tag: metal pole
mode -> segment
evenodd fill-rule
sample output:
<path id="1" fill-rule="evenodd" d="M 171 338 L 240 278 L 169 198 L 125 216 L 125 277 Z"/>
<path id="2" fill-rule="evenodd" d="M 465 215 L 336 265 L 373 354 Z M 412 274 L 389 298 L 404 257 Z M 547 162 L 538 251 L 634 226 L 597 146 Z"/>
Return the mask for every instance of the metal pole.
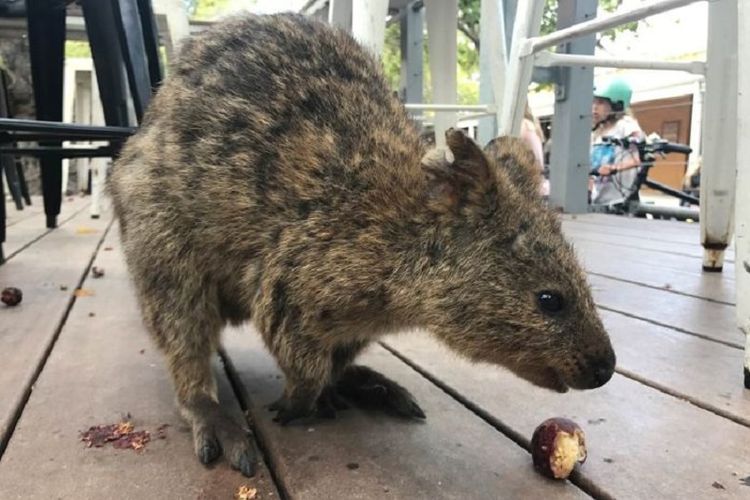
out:
<path id="1" fill-rule="evenodd" d="M 706 63 L 701 61 L 685 62 L 657 61 L 615 58 L 609 58 L 597 56 L 572 54 L 560 54 L 544 51 L 536 54 L 534 60 L 535 66 L 541 66 L 545 67 L 556 66 L 588 66 L 622 68 L 656 70 L 684 71 L 689 73 L 698 74 L 705 74 L 706 68 Z"/>
<path id="2" fill-rule="evenodd" d="M 701 241 L 704 248 L 703 269 L 709 271 L 722 271 L 724 252 L 731 239 L 733 227 L 737 160 L 737 67 L 738 45 L 737 16 L 737 0 L 722 0 L 708 3 L 708 29 L 706 89 L 703 122 L 706 126 L 703 132 L 703 166 L 701 174 Z M 745 198 L 748 193 L 741 193 Z"/>
<path id="3" fill-rule="evenodd" d="M 593 94 L 593 67 L 578 67 L 566 68 L 561 72 L 562 80 L 556 87 L 556 98 L 552 128 L 552 152 L 550 162 L 550 206 L 571 213 L 583 213 L 588 210 L 587 195 L 587 183 L 590 160 L 591 105 Z M 558 7 L 558 26 L 568 26 L 595 16 L 597 8 L 597 0 L 561 0 Z M 566 44 L 558 49 L 558 52 L 581 54 L 594 54 L 595 38 L 593 34 Z"/>
<path id="4" fill-rule="evenodd" d="M 664 0 L 660 2 L 646 5 L 628 11 L 600 17 L 557 31 L 548 35 L 532 39 L 528 49 L 531 53 L 566 42 L 575 38 L 592 34 L 651 16 L 702 0 Z"/>
<path id="5" fill-rule="evenodd" d="M 509 2 L 502 0 L 483 0 L 481 4 L 480 23 L 480 102 L 486 105 L 494 104 L 496 107 L 500 107 L 504 91 L 505 76 L 507 71 L 507 60 L 508 54 L 506 41 L 505 16 L 504 9 Z M 495 137 L 497 132 L 497 124 L 496 117 L 492 116 L 479 119 L 477 134 L 480 144 L 485 144 Z"/>
<path id="6" fill-rule="evenodd" d="M 444 0 L 440 2 L 427 2 L 425 5 L 428 30 L 428 39 L 430 59 L 431 79 L 434 102 L 452 104 L 457 101 L 457 31 L 456 27 L 458 10 L 458 0 Z M 434 120 L 435 142 L 437 146 L 445 146 L 445 130 L 456 125 L 456 113 L 448 110 L 442 110 L 437 113 Z"/>
<path id="7" fill-rule="evenodd" d="M 449 104 L 405 104 L 406 110 L 446 111 L 466 111 L 489 112 L 493 112 L 495 108 L 489 105 L 471 105 Z"/>
<path id="8" fill-rule="evenodd" d="M 424 22 L 421 3 L 411 2 L 403 10 L 401 18 L 401 95 L 405 103 L 423 103 L 423 32 Z"/>
<path id="9" fill-rule="evenodd" d="M 750 24 L 750 3 L 744 0 L 738 2 L 738 14 L 735 26 L 738 30 L 738 39 L 737 54 L 744 55 L 737 60 L 738 88 L 743 90 L 737 94 L 737 109 L 738 125 L 736 135 L 736 165 L 737 171 L 735 209 L 736 232 L 735 243 L 735 270 L 737 287 L 736 294 L 737 305 L 736 309 L 738 325 L 746 336 L 746 342 L 744 364 L 744 387 L 750 390 L 750 195 L 750 140 L 750 93 L 746 90 L 750 88 L 750 61 L 747 56 L 750 46 L 750 33 L 747 28 Z"/>
<path id="10" fill-rule="evenodd" d="M 501 105 L 498 109 L 498 135 L 515 135 L 519 134 L 527 98 L 527 94 L 533 68 L 533 61 L 532 54 L 527 49 L 531 37 L 539 33 L 544 4 L 544 0 L 519 0 L 514 23 L 511 49 L 507 76 Z"/>

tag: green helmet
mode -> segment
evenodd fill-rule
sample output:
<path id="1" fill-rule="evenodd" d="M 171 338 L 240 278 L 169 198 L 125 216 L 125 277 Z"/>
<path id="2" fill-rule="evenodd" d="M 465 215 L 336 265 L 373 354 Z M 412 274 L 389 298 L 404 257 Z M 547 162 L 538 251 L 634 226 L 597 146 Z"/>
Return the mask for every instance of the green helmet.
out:
<path id="1" fill-rule="evenodd" d="M 600 91 L 595 90 L 594 97 L 603 98 L 609 100 L 612 106 L 613 111 L 623 111 L 630 106 L 630 103 L 632 95 L 632 88 L 624 79 L 616 79 L 609 82 L 609 84 Z"/>

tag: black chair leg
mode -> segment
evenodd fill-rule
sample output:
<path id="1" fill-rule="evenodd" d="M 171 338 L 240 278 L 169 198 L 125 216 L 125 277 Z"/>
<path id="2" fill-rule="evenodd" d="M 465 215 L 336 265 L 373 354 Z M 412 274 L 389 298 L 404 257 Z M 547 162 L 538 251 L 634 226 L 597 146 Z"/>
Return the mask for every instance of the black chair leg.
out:
<path id="1" fill-rule="evenodd" d="M 0 155 L 0 162 L 2 163 L 11 196 L 16 206 L 16 210 L 23 210 L 24 208 L 23 199 L 22 199 L 20 182 L 17 173 L 12 157 L 2 154 L 4 155 Z"/>
<path id="2" fill-rule="evenodd" d="M 3 245 L 5 241 L 6 237 L 6 211 L 5 202 L 4 187 L 2 181 L 3 166 L 0 161 L 0 264 L 3 264 L 5 261 L 3 250 Z"/>
<path id="3" fill-rule="evenodd" d="M 149 67 L 137 0 L 111 0 L 113 5 L 113 13 L 125 65 L 137 120 L 140 123 L 151 96 L 151 82 L 149 72 Z"/>
<path id="4" fill-rule="evenodd" d="M 19 181 L 22 196 L 27 206 L 31 206 L 32 202 L 25 175 L 22 162 L 15 159 L 15 166 L 17 173 Z"/>
<path id="5" fill-rule="evenodd" d="M 63 74 L 65 31 L 65 3 L 58 0 L 27 0 L 27 10 L 28 32 L 32 75 L 37 119 L 62 122 L 63 101 Z M 62 199 L 62 162 L 61 158 L 50 155 L 40 157 L 42 187 L 46 217 L 46 224 L 48 228 L 56 227 Z M 61 147 L 61 141 L 39 143 L 44 146 Z"/>
<path id="6" fill-rule="evenodd" d="M 151 83 L 152 91 L 156 91 L 160 84 L 163 78 L 163 68 L 160 55 L 159 46 L 159 38 L 158 29 L 152 6 L 152 0 L 137 0 L 140 17 L 146 53 L 148 59 L 149 73 Z"/>
<path id="7" fill-rule="evenodd" d="M 80 0 L 84 15 L 87 33 L 92 53 L 106 124 L 110 126 L 129 126 L 129 121 L 127 107 L 127 83 L 124 68 L 124 63 L 118 37 L 111 35 L 117 32 L 113 8 L 111 1 L 93 0 Z"/>

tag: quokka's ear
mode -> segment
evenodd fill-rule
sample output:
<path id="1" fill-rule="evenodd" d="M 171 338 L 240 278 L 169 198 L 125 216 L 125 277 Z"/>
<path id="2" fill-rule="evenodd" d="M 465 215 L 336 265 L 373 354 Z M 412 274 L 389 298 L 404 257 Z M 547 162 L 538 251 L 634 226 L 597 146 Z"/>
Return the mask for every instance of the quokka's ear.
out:
<path id="1" fill-rule="evenodd" d="M 495 177 L 486 157 L 477 144 L 458 129 L 449 129 L 446 133 L 446 142 L 449 149 L 432 149 L 422 159 L 422 168 L 427 177 L 427 202 L 430 209 L 438 213 L 456 212 L 464 208 L 479 210 L 489 208 L 487 205 L 491 202 L 490 194 L 496 191 Z"/>
<path id="2" fill-rule="evenodd" d="M 533 152 L 521 138 L 508 136 L 503 136 L 492 139 L 485 147 L 484 152 L 488 159 L 500 169 L 507 173 L 512 184 L 525 196 L 533 200 L 537 199 L 541 200 L 540 191 L 542 175 Z"/>

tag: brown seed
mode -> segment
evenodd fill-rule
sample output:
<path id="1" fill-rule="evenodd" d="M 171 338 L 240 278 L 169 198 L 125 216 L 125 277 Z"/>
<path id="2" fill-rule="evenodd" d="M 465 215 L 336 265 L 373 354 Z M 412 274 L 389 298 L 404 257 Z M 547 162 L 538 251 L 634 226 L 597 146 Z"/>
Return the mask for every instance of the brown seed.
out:
<path id="1" fill-rule="evenodd" d="M 545 476 L 556 479 L 565 479 L 570 475 L 577 463 L 583 463 L 587 456 L 584 433 L 578 424 L 571 420 L 563 418 L 552 418 L 543 422 L 535 429 L 531 442 L 531 450 L 533 463 L 536 470 Z"/>
<path id="2" fill-rule="evenodd" d="M 23 295 L 22 291 L 20 289 L 13 287 L 8 287 L 3 289 L 0 296 L 0 300 L 8 306 L 16 306 L 22 301 Z"/>

